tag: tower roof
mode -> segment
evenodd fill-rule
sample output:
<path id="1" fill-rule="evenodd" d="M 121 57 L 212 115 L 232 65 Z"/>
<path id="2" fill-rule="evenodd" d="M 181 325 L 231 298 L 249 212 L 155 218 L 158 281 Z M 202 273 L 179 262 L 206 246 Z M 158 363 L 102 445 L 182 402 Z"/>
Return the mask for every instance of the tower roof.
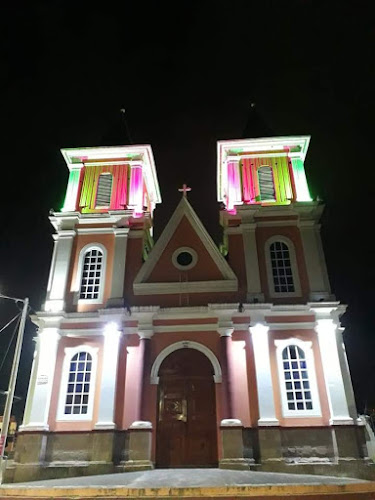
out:
<path id="1" fill-rule="evenodd" d="M 274 132 L 271 130 L 260 115 L 258 111 L 255 103 L 251 103 L 249 108 L 247 120 L 244 130 L 243 135 L 243 139 L 249 138 L 270 137 L 275 136 Z"/>

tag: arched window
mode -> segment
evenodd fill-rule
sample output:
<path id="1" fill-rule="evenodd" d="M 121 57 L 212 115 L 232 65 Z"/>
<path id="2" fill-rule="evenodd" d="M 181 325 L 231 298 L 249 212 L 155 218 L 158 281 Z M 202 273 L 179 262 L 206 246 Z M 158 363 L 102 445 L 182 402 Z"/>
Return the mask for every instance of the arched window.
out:
<path id="1" fill-rule="evenodd" d="M 66 347 L 64 350 L 64 359 L 62 368 L 57 416 L 57 420 L 61 421 L 80 420 L 91 420 L 93 412 L 98 348 L 87 345 L 81 345 L 74 347 Z"/>
<path id="2" fill-rule="evenodd" d="M 268 166 L 262 166 L 257 169 L 259 188 L 260 201 L 276 201 L 276 197 L 274 181 L 272 167 Z"/>
<path id="3" fill-rule="evenodd" d="M 91 248 L 85 252 L 83 257 L 81 278 L 79 294 L 79 299 L 94 300 L 99 299 L 100 293 L 100 287 L 102 286 L 103 268 L 104 263 L 103 260 L 103 252 L 97 248 Z"/>
<path id="4" fill-rule="evenodd" d="M 289 339 L 287 340 L 276 340 L 279 375 L 282 405 L 284 416 L 301 416 L 306 415 L 317 416 L 321 416 L 320 406 L 314 364 L 314 358 L 311 341 L 302 341 L 299 339 Z"/>
<path id="5" fill-rule="evenodd" d="M 102 173 L 99 177 L 98 182 L 95 207 L 98 208 L 106 208 L 110 206 L 112 186 L 113 179 L 112 174 L 108 173 Z"/>
<path id="6" fill-rule="evenodd" d="M 301 348 L 296 345 L 290 345 L 282 350 L 283 367 L 283 371 L 287 401 L 288 410 L 313 410 L 313 404 L 308 372 L 305 353 Z"/>
<path id="7" fill-rule="evenodd" d="M 92 357 L 87 351 L 80 351 L 71 358 L 70 364 L 64 409 L 64 415 L 88 415 L 90 389 L 92 370 Z"/>
<path id="8" fill-rule="evenodd" d="M 273 287 L 275 293 L 280 293 L 295 292 L 295 287 L 294 283 L 290 253 L 287 244 L 281 241 L 276 241 L 270 245 L 270 256 L 272 271 Z"/>

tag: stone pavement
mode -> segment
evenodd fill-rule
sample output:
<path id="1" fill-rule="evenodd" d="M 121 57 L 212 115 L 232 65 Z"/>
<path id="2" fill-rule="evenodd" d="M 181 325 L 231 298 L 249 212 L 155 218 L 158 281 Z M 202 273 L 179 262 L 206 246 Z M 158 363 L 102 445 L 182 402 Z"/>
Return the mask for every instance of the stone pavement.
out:
<path id="1" fill-rule="evenodd" d="M 359 479 L 342 478 L 327 476 L 292 474 L 218 469 L 159 469 L 137 472 L 131 472 L 103 475 L 59 479 L 55 479 L 5 485 L 3 487 L 43 487 L 47 488 L 56 487 L 116 487 L 139 488 L 149 488 L 172 487 L 177 488 L 246 485 L 307 484 L 337 484 L 360 483 L 366 482 Z"/>

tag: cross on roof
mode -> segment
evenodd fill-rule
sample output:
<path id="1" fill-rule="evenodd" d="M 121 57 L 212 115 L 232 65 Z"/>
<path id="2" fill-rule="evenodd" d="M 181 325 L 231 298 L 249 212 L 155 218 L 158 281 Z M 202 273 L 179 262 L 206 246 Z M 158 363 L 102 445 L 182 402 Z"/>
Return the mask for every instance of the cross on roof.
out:
<path id="1" fill-rule="evenodd" d="M 183 188 L 179 188 L 178 191 L 183 193 L 184 198 L 185 197 L 187 196 L 187 192 L 191 191 L 191 188 L 189 187 L 184 183 L 182 187 Z"/>

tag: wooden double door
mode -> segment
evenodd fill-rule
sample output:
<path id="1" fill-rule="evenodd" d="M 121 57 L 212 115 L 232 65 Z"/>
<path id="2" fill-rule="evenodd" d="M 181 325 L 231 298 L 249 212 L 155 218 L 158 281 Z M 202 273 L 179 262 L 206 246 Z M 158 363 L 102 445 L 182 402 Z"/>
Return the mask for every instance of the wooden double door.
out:
<path id="1" fill-rule="evenodd" d="M 186 348 L 174 352 L 165 359 L 160 368 L 159 373 L 158 421 L 156 443 L 156 466 L 161 467 L 175 467 L 216 466 L 218 461 L 217 452 L 217 432 L 215 390 L 213 378 L 213 368 L 207 357 L 197 350 Z"/>

